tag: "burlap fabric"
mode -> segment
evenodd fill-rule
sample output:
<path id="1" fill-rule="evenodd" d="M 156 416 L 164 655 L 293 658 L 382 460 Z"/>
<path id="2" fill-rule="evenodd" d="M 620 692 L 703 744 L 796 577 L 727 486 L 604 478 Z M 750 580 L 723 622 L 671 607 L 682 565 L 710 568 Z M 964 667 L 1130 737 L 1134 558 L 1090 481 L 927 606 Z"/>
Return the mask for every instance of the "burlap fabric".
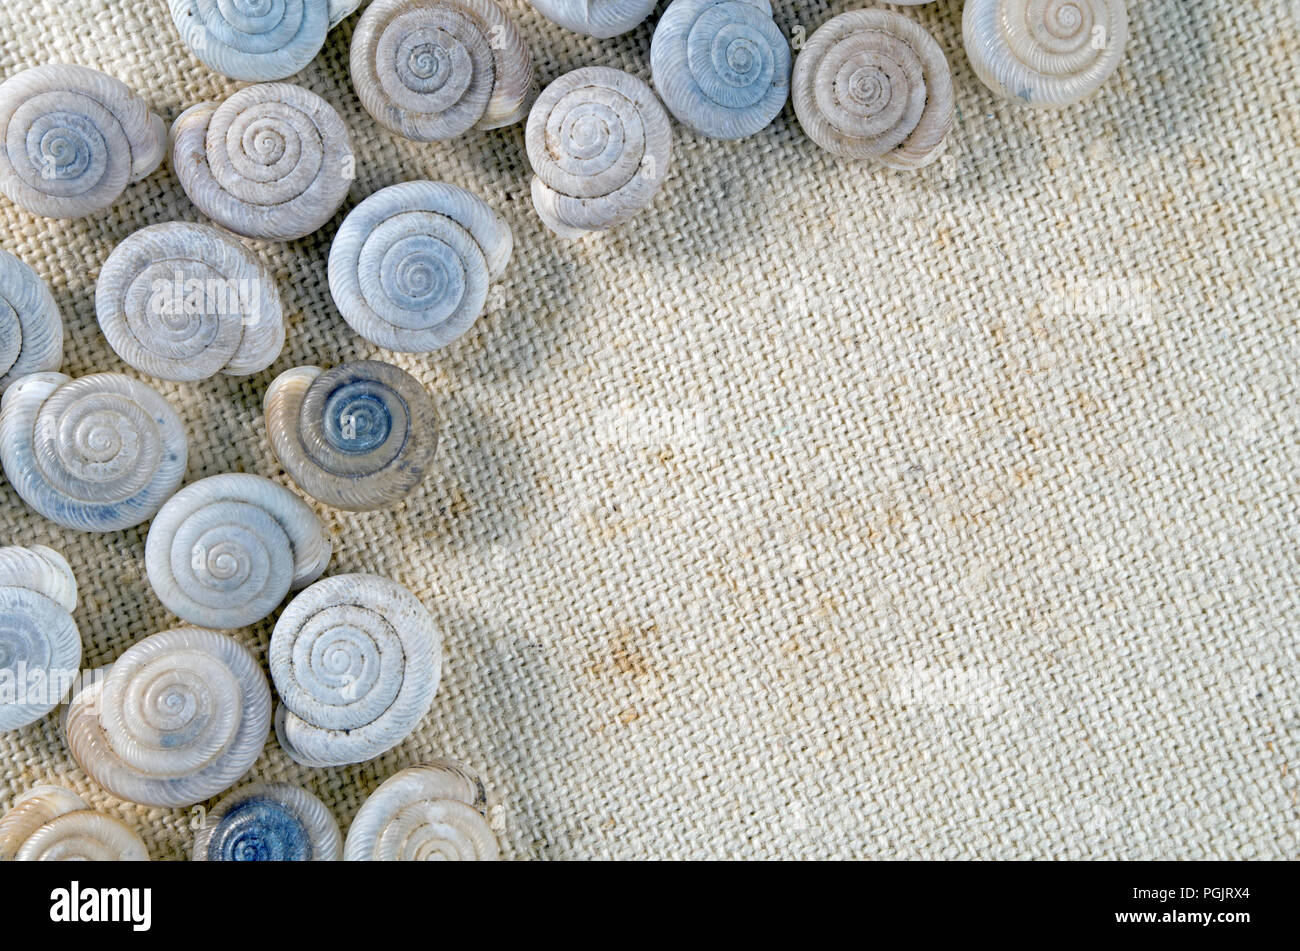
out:
<path id="1" fill-rule="evenodd" d="M 522 126 L 431 146 L 396 140 L 362 112 L 347 76 L 351 18 L 298 80 L 336 104 L 354 132 L 361 167 L 349 206 L 380 187 L 421 177 L 476 190 L 510 220 L 518 251 L 484 318 L 454 347 L 425 357 L 384 354 L 352 334 L 329 300 L 324 263 L 339 218 L 309 240 L 257 248 L 274 269 L 290 318 L 289 344 L 273 369 L 253 378 L 158 386 L 180 411 L 192 437 L 188 480 L 234 470 L 286 479 L 269 452 L 259 399 L 275 372 L 375 355 L 411 370 L 433 393 L 446 429 L 436 474 L 400 509 L 354 517 L 320 507 L 337 540 L 333 569 L 390 574 L 422 597 L 446 631 L 446 676 L 430 717 L 410 740 L 376 761 L 341 770 L 300 769 L 271 740 L 252 775 L 301 783 L 333 806 L 345 828 L 366 794 L 395 770 L 443 754 L 479 769 L 499 800 L 492 817 L 510 858 L 673 857 L 1143 858 L 1296 857 L 1300 769 L 1297 643 L 1298 565 L 1296 268 L 1300 25 L 1290 0 L 1138 0 L 1126 64 L 1094 100 L 1053 114 L 996 101 L 975 78 L 961 49 L 959 0 L 906 9 L 936 34 L 954 69 L 959 119 L 943 161 L 915 175 L 831 159 L 802 135 L 790 108 L 762 135 L 727 145 L 678 131 L 672 176 L 652 209 L 613 234 L 573 245 L 551 237 L 532 211 Z M 0 5 L 0 74 L 55 60 L 95 66 L 139 89 L 165 117 L 235 90 L 182 47 L 163 1 L 35 0 Z M 67 318 L 67 373 L 123 369 L 93 319 L 94 278 L 111 248 L 139 226 L 199 216 L 166 168 L 131 189 L 110 213 L 70 224 L 36 219 L 0 200 L 0 242 L 47 278 Z M 67 554 L 82 587 L 78 620 L 90 665 L 107 663 L 138 638 L 178 623 L 156 601 L 142 569 L 145 529 L 88 536 L 60 531 L 27 509 L 5 483 L 0 489 L 4 542 L 50 544 Z M 0 808 L 35 781 L 60 780 L 139 829 L 157 859 L 189 854 L 189 815 L 112 801 L 75 767 L 53 717 L 0 738 Z M 646 78 L 653 20 L 619 40 L 591 41 L 548 23 L 521 0 L 508 0 L 547 81 L 582 64 L 614 65 Z M 776 2 L 776 19 L 787 35 L 865 2 Z M 274 619 L 237 634 L 263 657 Z"/>

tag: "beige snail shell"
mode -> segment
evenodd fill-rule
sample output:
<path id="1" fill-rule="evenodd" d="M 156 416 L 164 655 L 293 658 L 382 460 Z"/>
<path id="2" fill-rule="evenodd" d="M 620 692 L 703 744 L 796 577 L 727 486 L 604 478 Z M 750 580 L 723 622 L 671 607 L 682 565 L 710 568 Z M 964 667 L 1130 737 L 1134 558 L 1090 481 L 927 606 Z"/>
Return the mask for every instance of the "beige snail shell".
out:
<path id="1" fill-rule="evenodd" d="M 464 766 L 449 761 L 438 761 L 404 770 L 387 779 L 364 803 L 350 826 L 344 848 L 345 861 L 498 860 L 499 844 L 485 816 L 486 798 L 482 782 Z"/>
<path id="2" fill-rule="evenodd" d="M 58 786 L 40 784 L 19 797 L 0 820 L 0 861 L 147 861 L 149 857 L 144 843 L 136 833 L 120 821 L 95 811 L 75 793 Z"/>

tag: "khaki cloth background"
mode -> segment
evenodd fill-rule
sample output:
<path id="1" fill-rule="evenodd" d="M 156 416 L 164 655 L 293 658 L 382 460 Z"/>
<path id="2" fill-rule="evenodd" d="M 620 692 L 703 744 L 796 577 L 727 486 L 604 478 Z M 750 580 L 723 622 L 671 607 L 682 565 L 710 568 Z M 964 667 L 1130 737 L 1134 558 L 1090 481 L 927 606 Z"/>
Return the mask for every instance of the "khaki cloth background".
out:
<path id="1" fill-rule="evenodd" d="M 156 385 L 180 411 L 192 437 L 188 481 L 234 469 L 286 480 L 269 451 L 259 401 L 272 376 L 289 366 L 379 356 L 412 371 L 433 393 L 446 429 L 435 475 L 399 510 L 352 516 L 318 507 L 337 539 L 332 571 L 380 571 L 413 588 L 446 630 L 446 674 L 430 717 L 410 740 L 376 761 L 344 769 L 303 770 L 270 741 L 252 776 L 300 783 L 332 805 L 345 829 L 365 795 L 397 769 L 443 754 L 480 770 L 499 801 L 491 815 L 508 857 L 1295 858 L 1300 851 L 1297 471 L 1297 146 L 1300 135 L 1300 21 L 1290 0 L 1138 0 L 1126 63 L 1094 100 L 1052 115 L 995 100 L 975 78 L 961 49 L 959 0 L 905 10 L 935 33 L 954 69 L 959 118 L 944 160 L 915 175 L 835 160 L 810 144 L 788 108 L 768 131 L 734 144 L 678 132 L 673 172 L 655 206 L 616 233 L 573 245 L 551 237 L 532 212 L 522 126 L 431 146 L 398 141 L 361 110 L 346 73 L 354 15 L 298 80 L 336 104 L 354 132 L 361 169 L 348 207 L 382 186 L 427 176 L 473 188 L 510 220 L 518 251 L 487 312 L 465 338 L 436 355 L 381 353 L 348 330 L 327 295 L 325 260 L 338 220 L 304 242 L 257 247 L 276 273 L 290 323 L 288 347 L 272 369 L 254 378 Z M 0 76 L 47 61 L 81 62 L 124 79 L 167 117 L 238 87 L 205 69 L 180 43 L 163 1 L 38 0 L 0 5 Z M 0 244 L 34 265 L 52 286 L 67 319 L 67 372 L 125 371 L 94 322 L 93 281 L 113 245 L 145 224 L 199 217 L 165 167 L 96 219 L 65 223 L 32 218 L 0 199 Z M 140 637 L 178 624 L 156 601 L 142 569 L 146 527 L 100 536 L 63 532 L 27 510 L 5 482 L 0 488 L 4 543 L 47 543 L 65 552 L 78 575 L 87 664 L 107 663 Z M 61 780 L 141 831 L 156 859 L 189 854 L 188 814 L 120 804 L 97 790 L 71 760 L 53 717 L 0 738 L 0 808 L 36 781 Z M 652 19 L 624 38 L 601 42 L 563 31 L 519 0 L 503 0 L 533 48 L 543 83 L 581 64 L 611 64 L 647 79 Z M 787 35 L 866 2 L 776 2 L 776 19 Z M 236 635 L 263 657 L 274 619 Z"/>

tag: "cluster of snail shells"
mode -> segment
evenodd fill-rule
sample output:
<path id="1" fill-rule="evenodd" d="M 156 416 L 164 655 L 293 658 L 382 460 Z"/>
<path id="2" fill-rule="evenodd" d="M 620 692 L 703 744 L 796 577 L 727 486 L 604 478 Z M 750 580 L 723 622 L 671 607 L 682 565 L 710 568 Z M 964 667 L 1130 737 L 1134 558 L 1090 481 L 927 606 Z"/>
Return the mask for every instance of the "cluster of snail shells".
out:
<path id="1" fill-rule="evenodd" d="M 429 711 L 442 674 L 442 636 L 428 611 L 413 593 L 390 579 L 368 574 L 345 574 L 326 578 L 305 589 L 288 604 L 275 625 L 269 648 L 269 667 L 281 704 L 276 712 L 275 725 L 281 747 L 297 762 L 312 767 L 336 766 L 366 761 L 388 751 L 406 739 Z"/>
<path id="2" fill-rule="evenodd" d="M 97 282 L 95 303 L 99 325 L 112 349 L 133 368 L 161 379 L 190 382 L 206 379 L 220 373 L 233 376 L 251 375 L 269 367 L 282 351 L 286 337 L 280 298 L 269 270 L 243 244 L 227 233 L 201 224 L 174 222 L 150 226 L 135 232 L 116 247 L 105 262 Z"/>
<path id="3" fill-rule="evenodd" d="M 288 78 L 308 65 L 320 51 L 330 30 L 361 5 L 359 0 L 169 0 L 172 17 L 186 46 L 209 68 L 230 78 L 247 82 L 263 82 Z"/>
<path id="4" fill-rule="evenodd" d="M 954 121 L 954 92 L 950 68 L 940 46 L 923 27 L 903 15 L 888 10 L 870 9 L 847 12 L 831 19 L 816 30 L 799 53 L 794 66 L 792 99 L 799 122 L 812 140 L 835 155 L 861 159 L 870 158 L 895 169 L 916 169 L 936 160 Z"/>
<path id="5" fill-rule="evenodd" d="M 439 182 L 420 181 L 395 185 L 375 193 L 350 212 L 333 241 L 328 266 L 329 287 L 335 303 L 345 320 L 360 336 L 387 350 L 424 353 L 446 346 L 467 331 L 486 306 L 490 284 L 502 275 L 514 249 L 510 228 L 481 198 L 459 187 Z"/>
<path id="6" fill-rule="evenodd" d="M 16 799 L 9 811 L 0 818 L 0 861 L 147 861 L 149 857 L 145 845 L 138 835 L 122 822 L 94 810 L 80 797 L 71 791 L 55 785 L 38 785 Z"/>
<path id="7" fill-rule="evenodd" d="M 11 485 L 30 507 L 55 523 L 74 530 L 104 532 L 132 527 L 152 517 L 179 486 L 187 466 L 187 438 L 179 416 L 161 395 L 145 384 L 121 374 L 105 373 L 88 375 L 75 380 L 61 373 L 43 372 L 22 377 L 9 386 L 0 402 L 0 462 Z"/>
<path id="8" fill-rule="evenodd" d="M 494 0 L 375 0 L 360 18 L 351 44 L 351 74 L 361 104 L 380 124 L 399 135 L 419 142 L 453 139 L 473 129 L 493 129 L 521 121 L 536 93 L 532 56 L 513 21 Z"/>
<path id="9" fill-rule="evenodd" d="M 342 836 L 336 820 L 328 808 L 320 799 L 299 787 L 280 782 L 259 782 L 238 789 L 223 798 L 206 816 L 195 838 L 192 857 L 196 861 L 338 861 L 342 851 Z"/>
<path id="10" fill-rule="evenodd" d="M 354 361 L 326 371 L 318 367 L 299 367 L 284 372 L 269 385 L 264 398 L 265 419 L 272 451 L 294 483 L 312 498 L 332 507 L 348 511 L 371 511 L 398 505 L 424 480 L 437 446 L 433 404 L 423 386 L 407 372 L 380 361 Z"/>
<path id="11" fill-rule="evenodd" d="M 651 44 L 651 67 L 655 87 L 672 116 L 699 134 L 721 139 L 737 139 L 752 135 L 772 123 L 789 97 L 791 65 L 790 47 L 773 19 L 769 0 L 673 0 L 659 21 Z"/>
<path id="12" fill-rule="evenodd" d="M 526 129 L 526 149 L 534 174 L 532 185 L 533 204 L 544 223 L 560 237 L 573 239 L 609 229 L 630 219 L 650 204 L 668 175 L 672 150 L 672 135 L 668 113 L 648 85 L 630 74 L 607 67 L 583 67 L 559 77 L 540 94 L 530 113 Z"/>
<path id="13" fill-rule="evenodd" d="M 963 13 L 962 28 L 964 47 L 973 69 L 982 82 L 999 96 L 1035 107 L 1059 107 L 1078 102 L 1095 92 L 1117 69 L 1123 57 L 1129 34 L 1126 0 L 967 0 Z"/>
<path id="14" fill-rule="evenodd" d="M 632 30 L 648 17 L 656 5 L 656 0 L 531 0 L 532 4 L 543 16 L 570 30 L 601 39 L 608 39 Z"/>
<path id="15" fill-rule="evenodd" d="M 313 583 L 326 570 L 332 554 L 332 542 L 314 510 L 290 490 L 258 475 L 232 473 L 205 478 L 184 488 L 165 503 L 152 522 L 146 543 L 145 564 L 150 583 L 162 604 L 189 624 L 212 629 L 234 629 L 253 624 L 271 614 L 289 592 Z"/>
<path id="16" fill-rule="evenodd" d="M 191 806 L 228 789 L 246 773 L 260 755 L 271 730 L 271 691 L 257 659 L 244 647 L 227 635 L 195 628 L 182 628 L 151 635 L 129 647 L 102 675 L 75 692 L 64 714 L 65 737 L 73 757 L 86 774 L 115 797 L 140 804 L 170 808 Z"/>
<path id="17" fill-rule="evenodd" d="M 294 241 L 320 229 L 342 207 L 357 170 L 349 132 L 339 113 L 325 100 L 305 88 L 287 83 L 266 83 L 243 88 L 221 103 L 202 103 L 184 111 L 172 126 L 171 167 L 194 205 L 217 224 L 245 237 L 277 241 Z"/>
<path id="18" fill-rule="evenodd" d="M 77 604 L 77 585 L 69 564 L 59 553 L 42 546 L 0 546 L 0 731 L 13 730 L 37 721 L 54 709 L 72 689 L 82 658 L 82 641 L 72 614 Z"/>
<path id="19" fill-rule="evenodd" d="M 345 861 L 498 860 L 500 847 L 486 818 L 487 798 L 481 781 L 464 766 L 446 761 L 436 761 L 427 765 L 408 768 L 387 779 L 364 803 L 350 826 L 344 849 Z"/>
<path id="20" fill-rule="evenodd" d="M 56 370 L 61 366 L 63 354 L 63 321 L 55 301 L 47 285 L 31 267 L 8 252 L 0 250 L 0 391 L 21 376 L 36 372 Z"/>
<path id="21" fill-rule="evenodd" d="M 115 203 L 129 185 L 150 175 L 160 164 L 165 154 L 167 137 L 164 123 L 133 90 L 114 78 L 88 68 L 69 65 L 46 65 L 22 71 L 0 84 L 0 190 L 16 204 L 34 215 L 65 219 L 81 218 L 101 211 Z"/>

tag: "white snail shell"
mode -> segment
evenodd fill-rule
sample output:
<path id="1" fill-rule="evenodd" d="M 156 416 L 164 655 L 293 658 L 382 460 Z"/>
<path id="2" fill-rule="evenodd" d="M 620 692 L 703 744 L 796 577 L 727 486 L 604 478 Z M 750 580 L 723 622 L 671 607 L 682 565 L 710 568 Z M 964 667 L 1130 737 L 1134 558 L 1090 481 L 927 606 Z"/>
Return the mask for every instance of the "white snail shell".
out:
<path id="1" fill-rule="evenodd" d="M 673 0 L 657 25 L 651 45 L 651 64 L 654 84 L 666 107 L 678 120 L 700 134 L 721 139 L 736 139 L 752 135 L 770 124 L 781 111 L 789 95 L 791 59 L 790 46 L 773 20 L 769 0 Z"/>
<path id="2" fill-rule="evenodd" d="M 1039 107 L 1059 107 L 1078 102 L 1095 92 L 1115 71 L 1122 60 L 1129 34 L 1126 0 L 966 0 L 962 21 L 963 42 L 971 65 L 981 81 L 999 96 Z"/>
<path id="3" fill-rule="evenodd" d="M 53 522 L 75 530 L 105 532 L 131 527 L 150 518 L 180 485 L 187 463 L 187 438 L 180 419 L 164 398 L 146 385 L 121 374 L 93 374 L 75 380 L 61 373 L 38 373 L 21 378 L 8 387 L 0 404 L 0 461 L 12 486 L 30 507 Z"/>
<path id="4" fill-rule="evenodd" d="M 75 760 L 92 779 L 116 797 L 140 804 L 172 808 L 196 804 L 231 787 L 256 761 L 270 732 L 271 692 L 259 663 L 248 650 L 226 635 L 190 627 L 150 635 L 126 650 L 102 678 L 75 693 L 68 707 L 64 723 L 68 745 Z"/>
<path id="5" fill-rule="evenodd" d="M 421 181 L 388 187 L 367 198 L 348 215 L 335 238 L 329 258 L 328 276 L 332 297 L 346 321 L 359 335 L 385 349 L 406 352 L 426 352 L 446 346 L 464 333 L 484 310 L 490 283 L 501 276 L 512 254 L 513 240 L 509 227 L 481 198 L 461 188 L 444 183 Z"/>
<path id="6" fill-rule="evenodd" d="M 536 93 L 532 57 L 515 24 L 494 0 L 375 0 L 360 19 L 351 46 L 351 71 L 356 91 L 364 107 L 377 121 L 398 135 L 417 141 L 447 140 L 475 129 L 487 130 L 521 121 Z"/>
<path id="7" fill-rule="evenodd" d="M 355 361 L 324 371 L 317 367 L 301 367 L 285 371 L 270 384 L 264 402 L 266 423 L 273 452 L 292 480 L 308 495 L 327 505 L 349 511 L 370 511 L 398 504 L 423 481 L 438 443 L 432 402 L 421 384 L 402 369 L 377 361 Z"/>
<path id="8" fill-rule="evenodd" d="M 296 762 L 309 766 L 337 766 L 373 759 L 402 742 L 428 713 L 441 677 L 442 636 L 427 609 L 409 590 L 388 579 L 363 573 L 325 577 L 295 597 L 281 615 L 272 634 L 269 653 L 271 675 L 282 704 L 276 712 L 276 731 L 282 746 Z"/>
<path id="9" fill-rule="evenodd" d="M 923 27 L 899 13 L 878 9 L 850 11 L 833 18 L 815 31 L 795 61 L 792 98 L 799 122 L 812 140 L 834 154 L 852 158 L 872 158 L 896 169 L 920 168 L 937 158 L 943 143 L 954 122 L 954 96 L 950 69 L 940 46 Z"/>
<path id="10" fill-rule="evenodd" d="M 171 14 L 184 42 L 207 67 L 233 79 L 249 82 L 261 82 L 284 79 L 300 71 L 310 63 L 323 47 L 328 31 L 356 8 L 357 2 L 340 3 L 335 0 L 174 0 L 169 0 Z"/>
<path id="11" fill-rule="evenodd" d="M 35 271 L 18 258 L 0 249 L 0 391 L 18 377 L 35 372 L 57 370 L 62 363 L 63 349 L 63 322 L 55 301 L 48 287 Z"/>
<path id="12" fill-rule="evenodd" d="M 561 237 L 575 238 L 621 224 L 649 205 L 667 176 L 671 159 L 672 141 L 669 117 L 648 84 L 624 72 L 606 67 L 584 67 L 565 74 L 550 84 L 534 103 L 526 128 L 526 147 L 534 175 L 532 186 L 533 203 L 544 223 Z"/>
<path id="13" fill-rule="evenodd" d="M 9 689 L 0 692 L 0 731 L 15 729 L 37 721 L 51 711 L 72 688 L 80 666 L 82 651 L 80 634 L 72 616 L 77 604 L 77 585 L 69 564 L 59 553 L 42 546 L 22 547 L 0 546 L 0 674 L 8 675 Z"/>
<path id="14" fill-rule="evenodd" d="M 204 103 L 190 108 L 178 117 L 172 128 L 172 166 L 186 193 L 201 212 L 222 226 L 246 237 L 279 241 L 297 240 L 320 229 L 340 208 L 355 177 L 356 165 L 349 132 L 340 115 L 328 102 L 305 88 L 287 83 L 271 83 L 245 87 L 220 104 Z"/>
<path id="15" fill-rule="evenodd" d="M 572 31 L 603 39 L 611 38 L 632 30 L 650 15 L 656 5 L 656 0 L 531 0 L 533 6 L 548 19 Z"/>
<path id="16" fill-rule="evenodd" d="M 344 852 L 346 861 L 480 860 L 489 861 L 499 859 L 498 843 L 485 817 L 486 796 L 481 782 L 465 767 L 445 760 L 407 769 L 389 778 L 361 806 L 348 832 Z"/>
<path id="17" fill-rule="evenodd" d="M 146 177 L 158 168 L 165 154 L 166 128 L 161 118 L 151 113 L 146 103 L 123 83 L 102 73 L 81 66 L 49 65 L 21 71 L 0 85 L 0 189 L 18 206 L 35 215 L 65 219 L 80 218 L 100 212 L 116 202 L 128 185 Z"/>
<path id="18" fill-rule="evenodd" d="M 341 855 L 342 838 L 338 824 L 331 812 L 320 799 L 303 789 L 286 783 L 253 783 L 230 793 L 209 812 L 195 839 L 193 857 L 194 861 L 338 861 Z"/>
<path id="19" fill-rule="evenodd" d="M 132 234 L 114 249 L 103 266 L 96 287 L 96 310 L 100 326 L 111 347 L 126 363 L 146 374 L 173 381 L 199 381 L 222 373 L 236 377 L 260 372 L 272 364 L 286 343 L 281 301 L 270 273 L 249 250 L 228 233 L 200 224 L 174 222 L 150 226 Z"/>
<path id="20" fill-rule="evenodd" d="M 257 475 L 232 473 L 205 478 L 179 491 L 164 504 L 150 526 L 144 557 L 150 583 L 161 602 L 184 621 L 210 629 L 232 629 L 250 625 L 269 615 L 291 590 L 304 587 L 322 575 L 332 555 L 332 542 L 313 509 L 287 488 Z"/>
<path id="21" fill-rule="evenodd" d="M 91 810 L 88 804 L 73 792 L 57 786 L 43 785 L 34 787 L 16 800 L 11 808 L 0 820 L 0 861 L 49 861 L 72 860 L 99 861 L 148 861 L 147 849 L 137 834 L 118 820 Z"/>

